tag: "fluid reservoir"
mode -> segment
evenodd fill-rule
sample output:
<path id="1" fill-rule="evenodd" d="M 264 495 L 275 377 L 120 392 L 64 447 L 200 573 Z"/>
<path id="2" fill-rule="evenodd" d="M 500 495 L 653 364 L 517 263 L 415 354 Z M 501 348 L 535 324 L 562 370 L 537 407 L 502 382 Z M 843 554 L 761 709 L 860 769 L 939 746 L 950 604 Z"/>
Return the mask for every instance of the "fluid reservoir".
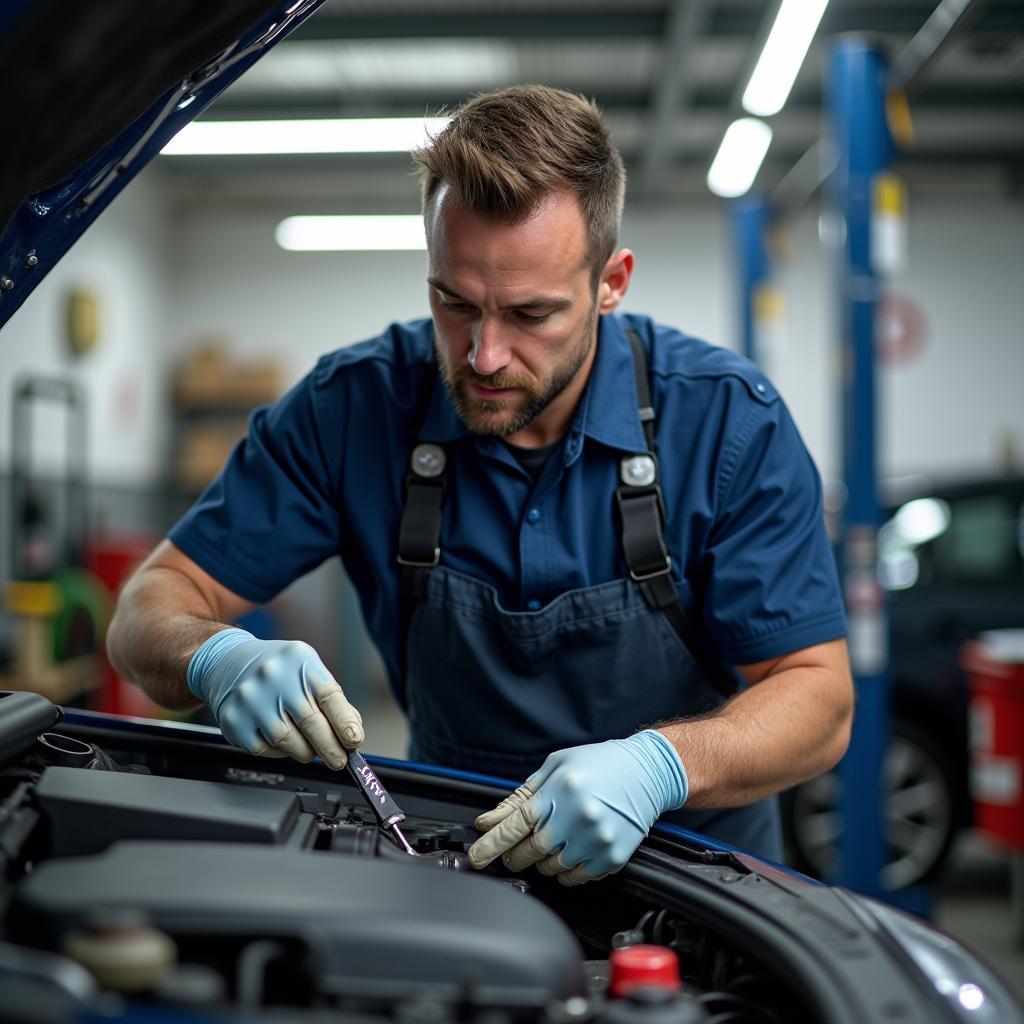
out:
<path id="1" fill-rule="evenodd" d="M 626 997 L 636 989 L 659 989 L 672 992 L 680 990 L 679 966 L 676 952 L 665 946 L 640 944 L 613 950 L 609 958 L 611 969 L 609 993 L 612 998 Z"/>

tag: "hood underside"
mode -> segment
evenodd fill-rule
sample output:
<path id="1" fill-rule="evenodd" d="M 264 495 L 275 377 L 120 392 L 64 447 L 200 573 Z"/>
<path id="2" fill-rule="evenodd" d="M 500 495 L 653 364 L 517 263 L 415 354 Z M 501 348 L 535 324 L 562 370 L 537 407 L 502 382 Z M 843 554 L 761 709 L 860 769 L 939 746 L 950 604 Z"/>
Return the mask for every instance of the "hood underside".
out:
<path id="1" fill-rule="evenodd" d="M 308 17 L 323 0 L 187 0 L 141 7 L 130 0 L 107 0 L 100 4 L 84 4 L 77 0 L 52 0 L 35 4 L 15 4 L 0 15 L 0 78 L 5 109 L 0 178 L 0 323 L 2 327 L 45 274 L 114 197 L 170 139 L 266 51 Z"/>

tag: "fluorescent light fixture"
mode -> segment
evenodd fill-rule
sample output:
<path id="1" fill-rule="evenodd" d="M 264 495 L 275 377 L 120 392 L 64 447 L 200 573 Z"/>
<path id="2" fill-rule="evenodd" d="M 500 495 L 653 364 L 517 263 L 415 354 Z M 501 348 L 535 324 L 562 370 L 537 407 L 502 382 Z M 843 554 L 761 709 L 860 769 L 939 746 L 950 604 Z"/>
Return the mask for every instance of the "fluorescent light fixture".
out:
<path id="1" fill-rule="evenodd" d="M 772 130 L 766 123 L 755 118 L 742 118 L 733 122 L 726 131 L 707 176 L 707 183 L 712 192 L 722 197 L 733 198 L 745 194 L 753 184 L 772 139 Z"/>
<path id="2" fill-rule="evenodd" d="M 231 85 L 233 98 L 250 96 L 257 101 L 271 91 L 282 96 L 310 93 L 335 97 L 349 90 L 410 89 L 422 94 L 431 89 L 461 94 L 514 83 L 520 79 L 518 48 L 505 39 L 438 38 L 434 39 L 392 39 L 283 41 Z"/>
<path id="3" fill-rule="evenodd" d="M 449 118 L 409 118 L 308 119 L 255 121 L 203 121 L 187 124 L 160 152 L 169 155 L 245 155 L 380 152 L 406 152 L 427 142 L 447 125 Z"/>
<path id="4" fill-rule="evenodd" d="M 422 251 L 426 249 L 424 223 L 421 214 L 405 215 L 358 215 L 294 216 L 286 218 L 276 228 L 275 237 L 278 244 L 284 249 L 292 251 Z"/>
<path id="5" fill-rule="evenodd" d="M 747 112 L 762 117 L 772 116 L 780 111 L 784 105 L 826 8 L 828 0 L 783 0 L 767 40 L 742 98 L 742 105 Z"/>

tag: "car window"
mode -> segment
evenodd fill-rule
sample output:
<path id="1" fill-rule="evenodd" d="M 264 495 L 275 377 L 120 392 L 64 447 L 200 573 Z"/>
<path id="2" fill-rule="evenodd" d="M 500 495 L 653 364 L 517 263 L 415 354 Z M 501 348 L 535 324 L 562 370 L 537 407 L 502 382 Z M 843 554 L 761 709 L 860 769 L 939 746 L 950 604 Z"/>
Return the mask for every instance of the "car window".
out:
<path id="1" fill-rule="evenodd" d="M 935 582 L 1018 582 L 1024 579 L 1024 565 L 1022 561 L 1020 544 L 1021 528 L 1019 499 L 1007 494 L 996 494 L 960 498 L 950 503 L 950 520 L 946 529 L 932 541 L 930 554 Z"/>

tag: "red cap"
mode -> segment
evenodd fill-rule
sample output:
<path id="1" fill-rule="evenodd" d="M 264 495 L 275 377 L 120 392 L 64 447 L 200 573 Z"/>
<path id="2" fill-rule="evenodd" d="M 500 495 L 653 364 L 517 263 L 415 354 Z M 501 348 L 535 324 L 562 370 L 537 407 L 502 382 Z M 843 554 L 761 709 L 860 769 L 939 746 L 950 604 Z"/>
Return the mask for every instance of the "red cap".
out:
<path id="1" fill-rule="evenodd" d="M 612 951 L 609 959 L 611 968 L 610 983 L 610 994 L 615 997 L 627 996 L 636 988 L 658 988 L 677 992 L 680 988 L 678 959 L 675 952 L 668 947 L 655 945 L 634 945 Z"/>

